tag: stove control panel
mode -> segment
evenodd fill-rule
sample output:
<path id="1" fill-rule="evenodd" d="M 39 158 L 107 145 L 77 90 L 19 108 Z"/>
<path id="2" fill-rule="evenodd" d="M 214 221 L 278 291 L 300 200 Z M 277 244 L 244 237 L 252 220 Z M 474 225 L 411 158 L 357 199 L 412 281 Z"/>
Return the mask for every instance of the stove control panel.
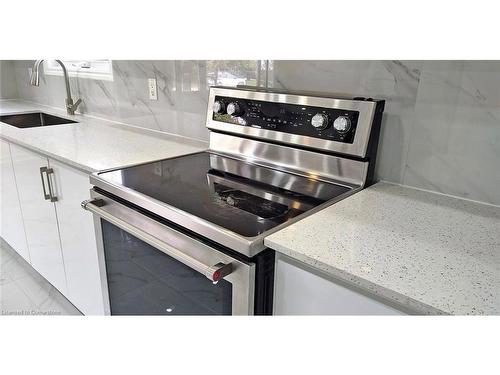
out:
<path id="1" fill-rule="evenodd" d="M 269 102 L 243 98 L 236 98 L 216 95 L 213 103 L 212 114 L 212 120 L 248 127 L 277 131 L 285 133 L 301 135 L 352 144 L 355 136 L 359 115 L 358 111 L 333 108 L 326 108 L 285 103 Z"/>

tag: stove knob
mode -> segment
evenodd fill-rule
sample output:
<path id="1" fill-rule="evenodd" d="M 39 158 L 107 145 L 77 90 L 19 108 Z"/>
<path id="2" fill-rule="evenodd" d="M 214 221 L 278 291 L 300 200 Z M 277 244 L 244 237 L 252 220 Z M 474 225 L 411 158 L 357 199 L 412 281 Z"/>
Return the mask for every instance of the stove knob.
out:
<path id="1" fill-rule="evenodd" d="M 350 130 L 351 126 L 351 120 L 346 116 L 340 116 L 334 120 L 333 126 L 336 131 L 340 133 L 346 133 Z"/>
<path id="2" fill-rule="evenodd" d="M 311 125 L 318 130 L 323 130 L 327 128 L 329 124 L 329 119 L 328 115 L 320 113 L 316 113 L 312 118 L 311 121 Z"/>
<path id="3" fill-rule="evenodd" d="M 213 112 L 216 112 L 214 113 L 219 114 L 224 113 L 225 106 L 223 102 L 221 101 L 215 101 L 213 105 Z"/>
<path id="4" fill-rule="evenodd" d="M 235 116 L 239 116 L 241 113 L 240 107 L 237 103 L 233 102 L 229 103 L 226 110 L 228 115 Z"/>

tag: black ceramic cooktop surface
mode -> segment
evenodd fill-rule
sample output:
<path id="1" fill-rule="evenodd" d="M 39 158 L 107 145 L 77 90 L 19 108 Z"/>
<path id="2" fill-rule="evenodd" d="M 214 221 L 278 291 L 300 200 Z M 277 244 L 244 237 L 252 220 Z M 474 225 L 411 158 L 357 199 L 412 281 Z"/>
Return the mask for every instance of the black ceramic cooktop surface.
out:
<path id="1" fill-rule="evenodd" d="M 100 177 L 115 184 L 124 186 L 246 237 L 253 237 L 270 229 L 312 208 L 349 190 L 350 188 L 267 168 L 207 152 L 193 154 L 108 172 L 101 173 Z"/>

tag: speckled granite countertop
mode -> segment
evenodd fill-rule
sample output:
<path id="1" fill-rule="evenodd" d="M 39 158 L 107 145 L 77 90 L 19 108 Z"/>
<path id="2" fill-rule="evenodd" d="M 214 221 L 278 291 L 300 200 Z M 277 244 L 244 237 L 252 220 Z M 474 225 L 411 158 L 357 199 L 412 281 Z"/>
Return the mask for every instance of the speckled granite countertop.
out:
<path id="1" fill-rule="evenodd" d="M 0 122 L 0 138 L 28 148 L 88 172 L 93 172 L 105 169 L 124 166 L 196 152 L 206 149 L 208 144 L 204 142 L 169 134 L 142 129 L 111 121 L 81 115 L 69 116 L 63 111 L 34 103 L 17 100 L 0 100 L 0 115 L 39 111 L 74 120 L 78 124 L 67 124 L 43 127 L 28 128 L 22 129 Z"/>
<path id="2" fill-rule="evenodd" d="M 284 229 L 267 237 L 264 242 L 267 246 L 377 295 L 403 305 L 413 311 L 424 314 L 500 314 L 500 207 L 482 204 L 392 184 L 380 182 Z"/>

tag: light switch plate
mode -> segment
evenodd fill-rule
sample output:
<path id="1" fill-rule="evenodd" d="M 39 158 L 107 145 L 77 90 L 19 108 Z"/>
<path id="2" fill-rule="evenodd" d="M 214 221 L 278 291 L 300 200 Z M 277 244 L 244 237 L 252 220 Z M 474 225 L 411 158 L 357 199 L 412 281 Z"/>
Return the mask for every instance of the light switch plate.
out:
<path id="1" fill-rule="evenodd" d="M 158 100 L 157 91 L 157 83 L 156 78 L 150 78 L 148 79 L 148 83 L 149 99 L 152 100 Z"/>

